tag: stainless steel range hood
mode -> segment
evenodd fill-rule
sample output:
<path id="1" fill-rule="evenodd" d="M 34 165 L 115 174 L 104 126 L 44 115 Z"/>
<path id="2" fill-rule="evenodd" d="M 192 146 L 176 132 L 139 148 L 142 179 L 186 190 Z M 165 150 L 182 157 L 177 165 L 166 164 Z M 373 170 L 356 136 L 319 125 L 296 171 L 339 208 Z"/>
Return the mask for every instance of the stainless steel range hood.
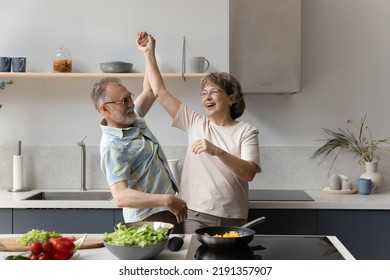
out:
<path id="1" fill-rule="evenodd" d="M 292 94 L 300 91 L 301 87 L 301 0 L 230 0 L 229 5 L 229 72 L 239 80 L 245 94 Z"/>

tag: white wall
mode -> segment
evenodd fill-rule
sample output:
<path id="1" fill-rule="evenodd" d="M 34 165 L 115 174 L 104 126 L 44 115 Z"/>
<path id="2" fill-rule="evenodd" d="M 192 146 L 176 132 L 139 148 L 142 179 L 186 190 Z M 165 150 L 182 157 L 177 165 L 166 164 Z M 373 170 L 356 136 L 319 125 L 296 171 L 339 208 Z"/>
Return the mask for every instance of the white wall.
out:
<path id="1" fill-rule="evenodd" d="M 261 146 L 317 145 L 316 139 L 323 137 L 321 127 L 337 128 L 344 127 L 347 119 L 352 117 L 357 123 L 364 114 L 368 114 L 368 122 L 376 138 L 390 136 L 390 127 L 386 124 L 390 90 L 388 80 L 390 69 L 390 40 L 387 29 L 390 24 L 390 0 L 302 0 L 302 91 L 294 96 L 246 96 L 248 106 L 244 119 L 248 120 L 261 130 Z M 59 44 L 65 44 L 74 54 L 76 69 L 99 72 L 97 62 L 105 60 L 116 59 L 131 60 L 135 62 L 135 69 L 142 71 L 143 61 L 134 44 L 135 33 L 140 30 L 149 30 L 157 36 L 159 53 L 167 73 L 181 70 L 181 35 L 186 35 L 188 42 L 187 57 L 200 53 L 209 57 L 216 71 L 227 70 L 227 34 L 226 1 L 192 1 L 172 0 L 126 1 L 116 0 L 97 5 L 91 0 L 50 1 L 46 0 L 25 1 L 21 0 L 3 1 L 0 23 L 3 27 L 0 48 L 0 56 L 14 56 L 25 55 L 29 58 L 28 71 L 50 71 L 52 54 Z M 0 95 L 4 107 L 0 120 L 1 132 L 12 118 L 5 120 L 9 105 L 5 102 L 20 102 L 17 96 L 4 96 L 15 89 L 10 89 Z M 177 90 L 184 102 L 199 105 L 196 83 L 194 87 L 185 86 Z M 161 116 L 162 112 L 157 105 L 149 118 L 150 126 L 157 128 L 169 124 L 168 120 Z M 163 144 L 186 145 L 185 138 L 171 142 L 171 132 L 158 129 L 157 133 Z M 52 96 L 51 92 L 44 93 L 39 85 L 33 85 L 28 92 L 18 93 L 21 97 L 27 94 L 41 102 L 45 99 L 38 94 Z M 95 113 L 90 107 L 89 98 L 84 99 L 72 110 L 87 108 L 83 113 L 90 112 L 86 117 L 92 119 L 88 126 L 97 119 Z M 19 139 L 16 135 L 0 142 L 7 145 Z M 43 139 L 48 144 L 72 144 L 74 140 L 49 142 Z M 75 123 L 70 131 L 78 130 L 82 135 L 84 128 Z M 21 130 L 30 123 L 24 121 L 17 124 Z M 70 115 L 65 113 L 60 117 L 72 120 Z M 37 111 L 35 105 L 23 110 Z M 40 144 L 32 140 L 25 139 L 25 143 Z M 104 14 L 116 15 L 111 21 Z M 80 88 L 80 94 L 87 95 L 85 88 Z M 57 96 L 68 95 L 58 89 Z M 98 139 L 89 139 L 95 145 Z M 63 7 L 58 3 L 70 3 Z M 179 8 L 177 13 L 171 5 Z M 127 3 L 127 8 L 120 8 Z"/>
<path id="2" fill-rule="evenodd" d="M 390 135 L 390 128 L 387 123 L 390 91 L 389 81 L 390 65 L 390 38 L 388 30 L 390 23 L 390 0 L 302 0 L 302 91 L 292 96 L 246 96 L 247 109 L 243 118 L 259 128 L 263 157 L 264 172 L 255 179 L 256 187 L 265 186 L 319 187 L 326 183 L 327 165 L 318 167 L 308 159 L 312 147 L 320 144 L 315 140 L 323 138 L 322 127 L 334 129 L 346 126 L 346 119 L 353 119 L 358 123 L 365 113 L 374 138 L 383 138 Z M 188 55 L 197 53 L 195 49 L 209 57 L 218 72 L 227 69 L 227 34 L 226 1 L 157 1 L 131 1 L 138 5 L 151 2 L 155 8 L 140 11 L 131 6 L 125 14 L 123 9 L 114 9 L 113 1 L 123 4 L 128 1 L 114 0 L 100 6 L 89 6 L 84 3 L 96 1 L 57 1 L 61 3 L 83 3 L 77 8 L 72 8 L 70 12 L 86 25 L 68 31 L 67 25 L 60 26 L 58 34 L 47 40 L 34 40 L 43 32 L 52 32 L 59 27 L 54 18 L 47 24 L 38 17 L 26 22 L 12 7 L 23 4 L 30 7 L 28 15 L 32 15 L 33 3 L 54 2 L 41 0 L 27 1 L 18 0 L 10 1 L 1 0 L 2 14 L 0 21 L 3 32 L 0 47 L 0 55 L 27 55 L 31 65 L 35 65 L 32 51 L 40 53 L 40 58 L 35 63 L 40 71 L 50 71 L 51 55 L 59 44 L 65 44 L 72 52 L 83 71 L 98 71 L 95 65 L 82 63 L 84 58 L 97 63 L 102 60 L 130 58 L 136 62 L 137 69 L 142 71 L 142 56 L 135 54 L 134 33 L 140 30 L 149 30 L 155 34 L 158 40 L 158 51 L 167 70 L 180 71 L 180 55 L 181 39 L 183 34 L 189 38 Z M 91 106 L 87 92 L 89 85 L 80 86 L 80 91 L 71 92 L 69 100 L 65 98 L 67 92 L 56 92 L 44 91 L 48 84 L 35 81 L 33 86 L 22 85 L 23 92 L 16 90 L 19 86 L 15 84 L 0 94 L 0 100 L 4 107 L 0 117 L 0 144 L 9 145 L 20 139 L 28 145 L 73 145 L 87 133 L 88 145 L 98 145 L 100 134 L 98 123 L 100 118 Z M 185 134 L 170 127 L 169 119 L 157 103 L 148 117 L 149 124 L 163 145 L 174 146 L 187 146 Z M 168 80 L 167 85 L 187 104 L 201 112 L 196 80 L 185 84 Z M 351 172 L 355 177 L 364 170 L 357 168 L 355 160 L 347 160 L 336 170 Z M 97 21 L 97 11 L 110 11 L 119 15 L 116 20 L 104 23 Z M 60 124 L 54 136 L 40 137 L 39 131 L 56 124 Z M 184 15 L 172 11 L 171 7 L 165 6 L 169 2 L 188 12 L 187 5 L 199 4 Z M 129 16 L 137 18 L 135 26 L 121 24 Z M 305 164 L 311 170 L 302 170 L 293 163 Z M 59 98 L 62 105 L 55 104 L 55 96 Z M 295 148 L 289 146 L 302 146 L 303 151 Z M 83 48 L 91 51 L 84 53 L 79 52 Z M 66 20 L 72 25 L 72 16 Z M 19 36 L 28 30 L 29 35 Z M 21 118 L 19 113 L 29 116 Z M 280 147 L 277 151 L 270 146 Z M 28 71 L 39 70 L 32 67 Z M 205 33 L 208 39 L 204 40 Z"/>
<path id="3" fill-rule="evenodd" d="M 203 0 L 113 0 L 107 1 L 85 0 L 12 0 L 0 0 L 1 8 L 0 26 L 2 27 L 1 35 L 0 56 L 24 56 L 28 57 L 27 71 L 36 72 L 52 72 L 52 59 L 57 48 L 62 44 L 70 50 L 74 61 L 74 72 L 100 72 L 99 62 L 117 60 L 134 62 L 134 72 L 142 72 L 144 63 L 135 45 L 136 33 L 140 31 L 147 31 L 151 33 L 157 38 L 158 53 L 161 58 L 163 72 L 181 72 L 181 65 L 183 36 L 186 37 L 187 63 L 190 56 L 205 55 L 210 59 L 211 69 L 227 69 L 227 48 L 228 38 L 226 32 L 228 18 L 227 13 L 228 6 L 226 0 L 215 0 L 211 1 Z"/>

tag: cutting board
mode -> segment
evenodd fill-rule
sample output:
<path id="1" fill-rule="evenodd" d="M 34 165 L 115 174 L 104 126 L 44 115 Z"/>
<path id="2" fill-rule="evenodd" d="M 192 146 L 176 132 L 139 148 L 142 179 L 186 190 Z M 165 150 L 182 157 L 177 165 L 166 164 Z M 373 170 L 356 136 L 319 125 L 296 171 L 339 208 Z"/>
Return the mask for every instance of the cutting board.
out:
<path id="1" fill-rule="evenodd" d="M 11 237 L 9 238 L 0 238 L 0 251 L 19 252 L 29 251 L 29 246 L 24 246 L 17 242 L 18 237 Z M 80 249 L 90 249 L 104 247 L 103 241 L 102 238 L 93 237 L 89 237 L 88 234 L 83 244 Z M 81 236 L 76 236 L 76 238 L 79 238 L 83 236 Z"/>

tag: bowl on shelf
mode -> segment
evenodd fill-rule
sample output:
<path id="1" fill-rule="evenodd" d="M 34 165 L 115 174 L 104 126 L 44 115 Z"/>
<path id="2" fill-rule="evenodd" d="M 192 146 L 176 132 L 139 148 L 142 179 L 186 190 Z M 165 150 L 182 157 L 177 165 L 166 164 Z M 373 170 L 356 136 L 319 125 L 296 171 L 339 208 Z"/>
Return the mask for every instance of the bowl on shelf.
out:
<path id="1" fill-rule="evenodd" d="M 132 70 L 133 64 L 131 63 L 119 61 L 112 61 L 110 62 L 103 62 L 99 64 L 100 66 L 101 71 L 105 73 L 130 73 Z"/>

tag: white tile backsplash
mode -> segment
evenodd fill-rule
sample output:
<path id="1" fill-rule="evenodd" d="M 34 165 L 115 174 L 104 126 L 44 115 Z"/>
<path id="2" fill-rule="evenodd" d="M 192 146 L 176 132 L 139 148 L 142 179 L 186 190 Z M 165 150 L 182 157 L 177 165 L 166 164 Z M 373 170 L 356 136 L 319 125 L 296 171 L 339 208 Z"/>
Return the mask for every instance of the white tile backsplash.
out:
<path id="1" fill-rule="evenodd" d="M 341 154 L 330 171 L 329 170 L 333 157 L 329 158 L 319 165 L 320 159 L 309 159 L 316 147 L 300 146 L 266 146 L 261 148 L 261 161 L 263 172 L 257 175 L 250 185 L 250 189 L 320 189 L 327 185 L 328 174 L 343 174 L 350 177 L 351 182 L 355 183 L 358 178 L 364 171 L 364 166 L 358 164 L 356 159 L 349 153 Z M 24 183 L 25 187 L 36 189 L 43 188 L 64 188 L 79 189 L 81 182 L 81 149 L 76 146 L 24 146 L 22 150 L 24 171 Z M 100 169 L 99 146 L 87 146 L 86 171 L 87 188 L 94 189 L 108 189 L 107 182 Z M 0 146 L 0 189 L 7 189 L 12 187 L 12 157 L 16 150 L 15 146 Z M 164 150 L 168 159 L 179 158 L 179 172 L 181 172 L 185 156 L 186 146 L 163 146 Z M 390 154 L 382 154 L 379 170 L 385 177 L 385 185 L 381 191 L 387 190 L 390 180 L 390 175 L 388 171 L 390 167 Z"/>

